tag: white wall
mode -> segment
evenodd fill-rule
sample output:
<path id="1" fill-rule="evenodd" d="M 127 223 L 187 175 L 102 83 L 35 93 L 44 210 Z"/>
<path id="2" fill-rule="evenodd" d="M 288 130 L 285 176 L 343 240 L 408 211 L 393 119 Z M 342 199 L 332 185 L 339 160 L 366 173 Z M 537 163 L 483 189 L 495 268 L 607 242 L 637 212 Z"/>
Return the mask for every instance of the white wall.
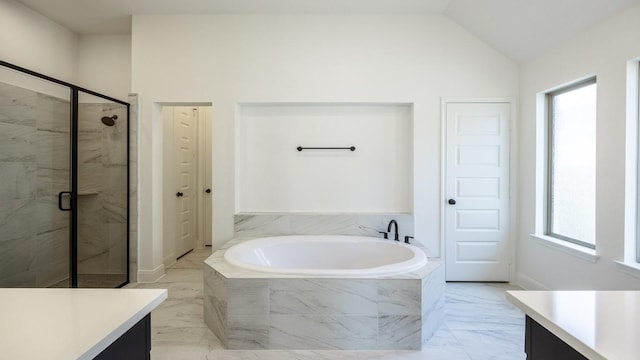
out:
<path id="1" fill-rule="evenodd" d="M 168 106 L 162 107 L 163 137 L 163 141 L 165 145 L 163 149 L 163 157 L 164 161 L 163 176 L 164 181 L 163 186 L 163 194 L 173 194 L 176 190 L 177 186 L 175 181 L 176 173 L 174 154 L 176 150 L 174 143 L 174 107 Z M 168 197 L 163 204 L 163 232 L 166 236 L 163 237 L 163 264 L 166 268 L 176 262 L 175 244 L 177 235 L 176 229 L 177 201 L 174 197 Z"/>
<path id="2" fill-rule="evenodd" d="M 640 32 L 640 6 L 635 6 L 595 27 L 558 48 L 523 65 L 521 71 L 519 144 L 520 148 L 518 176 L 519 180 L 518 211 L 519 233 L 517 247 L 517 271 L 521 283 L 528 287 L 544 287 L 552 289 L 640 289 L 640 279 L 622 273 L 613 261 L 624 259 L 624 217 L 625 113 L 626 61 L 640 56 L 640 43 L 637 36 Z M 540 92 L 585 76 L 596 73 L 598 84 L 597 133 L 596 218 L 596 239 L 599 261 L 592 263 L 542 245 L 529 236 L 534 232 L 535 206 L 535 148 L 536 94 Z"/>
<path id="3" fill-rule="evenodd" d="M 119 35 L 89 36 L 84 35 L 79 38 L 78 57 L 78 68 L 77 85 L 115 98 L 121 100 L 126 101 L 131 88 L 131 37 L 128 35 Z"/>
<path id="4" fill-rule="evenodd" d="M 76 80 L 77 58 L 78 38 L 76 34 L 26 7 L 12 0 L 0 0 L 0 59 L 4 61 L 72 83 Z"/>
<path id="5" fill-rule="evenodd" d="M 126 101 L 131 85 L 131 39 L 130 35 L 88 36 L 79 36 L 66 28 L 13 0 L 0 0 L 0 59 L 7 62 L 71 83 Z M 10 75 L 2 75 L 3 80 L 32 88 L 39 85 L 25 83 L 23 79 L 19 79 Z"/>
<path id="6" fill-rule="evenodd" d="M 239 107 L 236 125 L 236 212 L 265 212 L 280 213 L 295 212 L 318 213 L 412 213 L 413 188 L 412 183 L 413 164 L 412 159 L 412 104 L 244 104 Z M 297 146 L 308 147 L 356 147 L 355 151 L 345 150 L 296 150 Z"/>
<path id="7" fill-rule="evenodd" d="M 431 255 L 440 256 L 440 96 L 498 97 L 517 98 L 518 68 L 516 64 L 486 45 L 444 16 L 434 15 L 135 15 L 133 19 L 132 50 L 132 90 L 141 95 L 140 164 L 140 268 L 146 271 L 155 271 L 161 266 L 162 226 L 162 129 L 159 102 L 212 102 L 215 110 L 213 116 L 213 247 L 219 246 L 233 237 L 234 191 L 234 119 L 237 104 L 257 102 L 393 102 L 414 104 L 414 148 L 413 195 L 416 239 L 426 244 Z"/>
<path id="8" fill-rule="evenodd" d="M 12 0 L 0 0 L 0 59 L 7 62 L 71 83 L 126 101 L 131 85 L 131 37 L 127 35 L 99 36 L 79 36 L 71 31 L 34 11 Z M 36 82 L 28 82 L 23 78 L 5 72 L 1 76 L 4 81 L 56 95 L 57 91 L 46 88 Z"/>

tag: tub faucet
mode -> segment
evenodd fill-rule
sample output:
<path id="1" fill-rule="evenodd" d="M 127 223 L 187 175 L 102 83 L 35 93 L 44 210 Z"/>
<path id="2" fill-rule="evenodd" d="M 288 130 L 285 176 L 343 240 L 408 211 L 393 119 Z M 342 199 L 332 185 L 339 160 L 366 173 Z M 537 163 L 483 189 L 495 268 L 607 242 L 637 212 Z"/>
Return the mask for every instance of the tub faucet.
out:
<path id="1" fill-rule="evenodd" d="M 395 220 L 391 220 L 388 226 L 387 230 L 390 234 L 392 225 L 395 225 L 394 239 L 395 241 L 399 241 L 398 229 L 398 225 L 396 221 Z"/>

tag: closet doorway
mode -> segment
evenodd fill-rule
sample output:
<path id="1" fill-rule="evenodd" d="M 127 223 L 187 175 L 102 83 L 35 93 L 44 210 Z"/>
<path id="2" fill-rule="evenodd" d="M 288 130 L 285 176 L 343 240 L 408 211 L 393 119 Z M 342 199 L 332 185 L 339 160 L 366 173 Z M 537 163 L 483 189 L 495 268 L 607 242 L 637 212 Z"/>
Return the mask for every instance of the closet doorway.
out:
<path id="1" fill-rule="evenodd" d="M 212 203 L 211 172 L 211 126 L 212 106 L 186 105 L 179 106 L 164 106 L 162 111 L 164 136 L 163 157 L 164 191 L 163 208 L 164 230 L 163 250 L 165 267 L 169 266 L 182 256 L 196 248 L 200 248 L 211 244 Z"/>

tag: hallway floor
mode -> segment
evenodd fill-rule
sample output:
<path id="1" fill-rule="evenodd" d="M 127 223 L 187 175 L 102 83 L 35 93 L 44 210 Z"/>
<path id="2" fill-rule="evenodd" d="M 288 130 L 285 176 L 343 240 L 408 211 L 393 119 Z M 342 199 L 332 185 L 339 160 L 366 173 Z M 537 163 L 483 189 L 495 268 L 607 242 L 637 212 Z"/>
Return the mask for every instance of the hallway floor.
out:
<path id="1" fill-rule="evenodd" d="M 333 360 L 389 360 L 393 359 L 408 360 L 426 359 L 443 360 L 512 360 L 525 359 L 524 346 L 524 315 L 505 300 L 504 291 L 518 288 L 505 284 L 465 283 L 447 283 L 445 290 L 445 304 L 446 316 L 445 323 L 421 351 L 374 350 L 354 351 L 322 350 L 225 350 L 218 339 L 205 325 L 203 319 L 203 287 L 202 262 L 211 254 L 211 248 L 192 251 L 167 270 L 166 274 L 159 282 L 150 284 L 129 284 L 126 288 L 165 288 L 169 290 L 169 298 L 152 313 L 152 360 L 199 359 L 214 360 L 304 360 L 308 359 Z"/>

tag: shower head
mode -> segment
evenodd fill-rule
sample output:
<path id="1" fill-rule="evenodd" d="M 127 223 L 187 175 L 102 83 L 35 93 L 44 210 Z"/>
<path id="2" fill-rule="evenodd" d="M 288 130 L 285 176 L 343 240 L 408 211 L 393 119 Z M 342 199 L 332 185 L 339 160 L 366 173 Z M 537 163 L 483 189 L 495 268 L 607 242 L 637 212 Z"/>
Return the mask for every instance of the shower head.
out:
<path id="1" fill-rule="evenodd" d="M 110 117 L 106 116 L 102 117 L 101 120 L 103 124 L 110 127 L 114 125 L 115 125 L 115 120 L 118 118 L 117 115 L 114 115 Z"/>

